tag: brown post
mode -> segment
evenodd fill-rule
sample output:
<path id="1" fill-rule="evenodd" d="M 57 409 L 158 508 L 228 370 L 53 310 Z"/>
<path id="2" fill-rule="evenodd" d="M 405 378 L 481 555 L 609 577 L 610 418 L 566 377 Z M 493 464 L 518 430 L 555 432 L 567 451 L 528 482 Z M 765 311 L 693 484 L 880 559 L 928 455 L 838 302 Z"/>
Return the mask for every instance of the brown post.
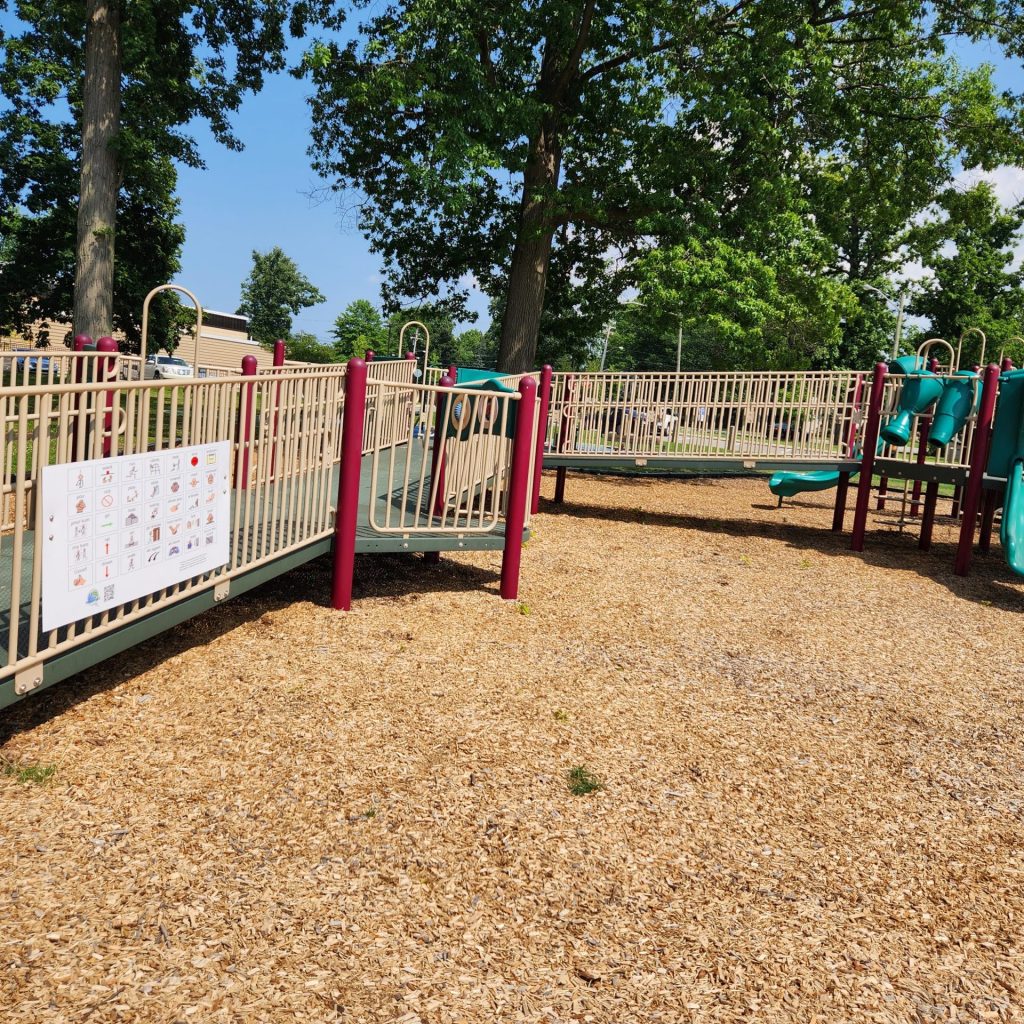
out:
<path id="1" fill-rule="evenodd" d="M 938 481 L 930 481 L 926 485 L 919 543 L 919 548 L 924 551 L 928 551 L 931 545 L 934 520 L 939 488 Z"/>
<path id="2" fill-rule="evenodd" d="M 839 481 L 837 486 L 832 527 L 832 532 L 841 533 L 843 529 L 850 476 L 850 471 L 841 471 L 839 475 Z"/>

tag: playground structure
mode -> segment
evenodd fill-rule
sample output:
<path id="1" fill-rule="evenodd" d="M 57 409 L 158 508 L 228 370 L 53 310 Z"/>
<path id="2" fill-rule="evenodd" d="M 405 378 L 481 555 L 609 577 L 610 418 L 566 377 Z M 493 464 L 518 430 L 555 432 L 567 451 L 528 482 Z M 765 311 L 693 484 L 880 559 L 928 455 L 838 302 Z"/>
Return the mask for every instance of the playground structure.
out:
<path id="1" fill-rule="evenodd" d="M 1009 362 L 961 371 L 958 349 L 939 339 L 929 339 L 915 355 L 877 366 L 873 375 L 854 372 L 648 373 L 580 373 L 555 375 L 545 442 L 544 466 L 556 469 L 555 503 L 564 501 L 568 469 L 646 469 L 708 473 L 773 472 L 770 488 L 780 499 L 807 491 L 836 490 L 832 531 L 843 532 L 850 480 L 859 473 L 851 542 L 854 550 L 863 550 L 870 502 L 878 475 L 879 509 L 884 508 L 889 480 L 905 481 L 900 524 L 920 519 L 920 548 L 929 549 L 942 485 L 953 488 L 950 514 L 962 524 L 954 570 L 962 576 L 968 573 L 980 514 L 980 550 L 988 551 L 995 517 L 1002 498 L 1001 538 L 1010 568 L 1024 575 L 1024 437 L 1021 433 L 1024 383 Z M 933 351 L 946 350 L 943 364 Z"/>
<path id="2" fill-rule="evenodd" d="M 516 388 L 491 380 L 459 387 L 446 375 L 435 386 L 413 383 L 414 360 L 352 360 L 348 365 L 288 367 L 279 343 L 271 371 L 258 373 L 255 357 L 247 356 L 239 370 L 173 381 L 139 380 L 139 358 L 120 356 L 112 339 L 77 339 L 76 350 L 43 367 L 19 368 L 0 390 L 4 443 L 0 480 L 4 500 L 0 530 L 0 628 L 5 656 L 0 672 L 0 708 L 83 669 L 318 556 L 333 552 L 332 604 L 341 610 L 351 607 L 355 553 L 421 552 L 431 561 L 447 550 L 501 550 L 501 596 L 517 597 L 521 551 L 539 486 L 537 381 L 531 375 L 515 380 Z M 230 556 L 224 565 L 58 628 L 43 629 L 43 474 L 48 467 L 183 450 L 225 442 L 230 446 Z"/>
<path id="3" fill-rule="evenodd" d="M 194 379 L 144 381 L 141 357 L 122 355 L 113 340 L 79 338 L 71 354 L 4 353 L 0 407 L 4 430 L 0 538 L 0 631 L 5 637 L 5 661 L 0 670 L 0 708 L 320 555 L 333 553 L 332 606 L 351 607 L 355 553 L 420 552 L 432 562 L 445 550 L 502 550 L 501 596 L 517 597 L 522 542 L 538 507 L 541 463 L 556 470 L 555 502 L 563 502 L 568 469 L 665 469 L 708 473 L 775 472 L 770 488 L 780 497 L 835 488 L 833 531 L 843 531 L 850 481 L 858 474 L 851 547 L 862 550 L 876 475 L 881 508 L 889 480 L 905 481 L 901 521 L 921 519 L 920 547 L 929 547 L 941 484 L 955 487 L 952 510 L 962 522 L 955 571 L 967 574 L 980 517 L 981 550 L 987 550 L 1001 504 L 1001 542 L 1011 568 L 1024 576 L 1024 373 L 1005 365 L 960 371 L 959 352 L 937 338 L 871 375 L 854 371 L 719 373 L 600 373 L 513 375 L 454 367 L 420 369 L 415 353 L 328 366 L 286 363 L 284 342 L 276 343 L 272 367 L 260 369 L 251 355 L 238 368 L 200 365 Z M 55 629 L 42 626 L 42 477 L 46 468 L 226 443 L 230 452 L 230 544 L 225 564 Z M 945 348 L 944 365 L 932 352 Z"/>

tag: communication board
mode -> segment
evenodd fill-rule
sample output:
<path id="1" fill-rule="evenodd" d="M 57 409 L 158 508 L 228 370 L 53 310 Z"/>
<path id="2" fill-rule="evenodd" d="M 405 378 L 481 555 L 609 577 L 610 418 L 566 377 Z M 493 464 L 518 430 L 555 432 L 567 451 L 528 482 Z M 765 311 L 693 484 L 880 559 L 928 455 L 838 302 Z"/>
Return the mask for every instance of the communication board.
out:
<path id="1" fill-rule="evenodd" d="M 42 471 L 43 532 L 42 573 L 42 626 L 47 631 L 148 595 L 227 564 L 230 551 L 230 441 L 45 467 Z"/>

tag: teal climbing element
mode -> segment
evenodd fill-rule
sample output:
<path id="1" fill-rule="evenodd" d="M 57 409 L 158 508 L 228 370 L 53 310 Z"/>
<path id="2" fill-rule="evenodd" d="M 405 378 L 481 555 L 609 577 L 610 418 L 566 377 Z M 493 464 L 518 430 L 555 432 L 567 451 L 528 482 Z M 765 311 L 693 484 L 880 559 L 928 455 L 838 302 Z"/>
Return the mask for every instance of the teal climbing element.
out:
<path id="1" fill-rule="evenodd" d="M 944 380 L 942 392 L 936 404 L 928 437 L 928 445 L 943 450 L 962 429 L 975 407 L 979 394 L 977 386 L 978 374 L 973 371 L 961 371 Z"/>
<path id="2" fill-rule="evenodd" d="M 909 440 L 914 416 L 927 411 L 939 398 L 943 392 L 943 379 L 927 370 L 905 373 L 906 380 L 900 393 L 899 402 L 896 413 L 881 430 L 881 437 L 887 443 L 896 447 L 903 447 Z"/>

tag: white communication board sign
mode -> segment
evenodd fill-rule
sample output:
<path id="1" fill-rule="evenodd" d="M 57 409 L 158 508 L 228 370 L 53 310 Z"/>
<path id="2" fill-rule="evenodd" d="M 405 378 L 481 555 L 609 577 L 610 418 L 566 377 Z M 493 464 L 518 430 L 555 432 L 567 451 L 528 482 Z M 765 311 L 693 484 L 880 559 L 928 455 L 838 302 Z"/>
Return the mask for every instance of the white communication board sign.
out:
<path id="1" fill-rule="evenodd" d="M 192 447 L 43 467 L 42 474 L 43 530 L 42 577 L 42 629 L 50 630 L 150 594 L 224 565 L 230 558 L 230 441 Z"/>

